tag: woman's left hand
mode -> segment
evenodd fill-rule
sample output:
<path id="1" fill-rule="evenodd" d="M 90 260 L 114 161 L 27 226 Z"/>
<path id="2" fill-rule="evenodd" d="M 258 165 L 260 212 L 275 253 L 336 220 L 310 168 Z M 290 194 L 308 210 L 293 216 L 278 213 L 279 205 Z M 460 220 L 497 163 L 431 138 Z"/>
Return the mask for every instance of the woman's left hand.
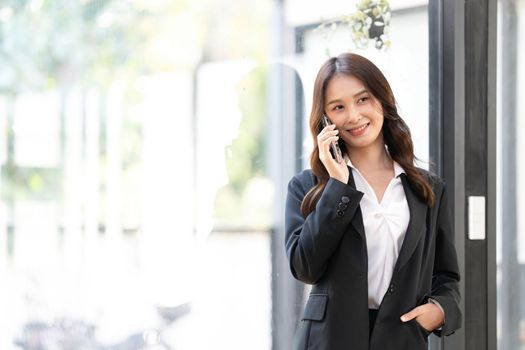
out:
<path id="1" fill-rule="evenodd" d="M 401 321 L 407 322 L 414 319 L 425 329 L 429 332 L 431 332 L 436 329 L 443 325 L 444 321 L 444 315 L 442 309 L 434 303 L 428 302 L 428 303 L 418 306 L 407 313 L 401 316 Z"/>

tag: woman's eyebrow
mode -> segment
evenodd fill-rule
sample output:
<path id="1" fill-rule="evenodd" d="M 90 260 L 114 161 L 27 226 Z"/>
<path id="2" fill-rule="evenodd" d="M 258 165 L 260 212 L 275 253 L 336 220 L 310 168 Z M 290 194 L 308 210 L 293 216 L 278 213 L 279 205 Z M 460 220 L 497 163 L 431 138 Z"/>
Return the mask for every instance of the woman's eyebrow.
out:
<path id="1" fill-rule="evenodd" d="M 336 99 L 334 100 L 333 100 L 327 103 L 327 105 L 333 104 L 336 103 L 340 103 L 343 101 L 340 99 Z"/>
<path id="2" fill-rule="evenodd" d="M 365 89 L 361 90 L 362 91 L 356 93 L 355 95 L 354 93 L 354 97 L 356 97 L 364 93 L 367 93 L 368 92 L 367 89 Z"/>
<path id="3" fill-rule="evenodd" d="M 353 95 L 354 98 L 358 96 L 368 92 L 367 88 L 362 90 Z M 341 103 L 342 101 L 342 99 L 335 99 L 330 101 L 326 104 L 328 105 L 336 103 Z"/>

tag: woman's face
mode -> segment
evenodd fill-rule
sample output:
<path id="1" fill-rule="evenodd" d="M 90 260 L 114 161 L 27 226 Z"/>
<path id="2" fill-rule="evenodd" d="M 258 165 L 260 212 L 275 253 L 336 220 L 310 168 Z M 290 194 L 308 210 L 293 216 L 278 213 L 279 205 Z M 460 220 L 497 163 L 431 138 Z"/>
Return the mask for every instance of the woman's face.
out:
<path id="1" fill-rule="evenodd" d="M 339 132 L 340 139 L 344 141 L 348 150 L 368 147 L 376 143 L 379 143 L 384 146 L 382 131 L 382 127 L 384 119 L 381 106 L 378 100 L 368 91 L 363 83 L 358 79 L 352 76 L 339 74 L 332 77 L 328 83 L 325 94 L 325 112 L 329 118 L 336 126 Z"/>

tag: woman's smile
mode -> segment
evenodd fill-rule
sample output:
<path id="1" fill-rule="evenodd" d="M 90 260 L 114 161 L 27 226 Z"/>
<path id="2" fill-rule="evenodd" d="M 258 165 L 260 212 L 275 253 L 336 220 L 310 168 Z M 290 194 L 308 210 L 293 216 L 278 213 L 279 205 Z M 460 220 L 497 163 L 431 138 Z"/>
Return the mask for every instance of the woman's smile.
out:
<path id="1" fill-rule="evenodd" d="M 366 123 L 362 125 L 348 130 L 351 135 L 356 137 L 364 135 L 367 131 L 370 124 L 371 123 Z"/>

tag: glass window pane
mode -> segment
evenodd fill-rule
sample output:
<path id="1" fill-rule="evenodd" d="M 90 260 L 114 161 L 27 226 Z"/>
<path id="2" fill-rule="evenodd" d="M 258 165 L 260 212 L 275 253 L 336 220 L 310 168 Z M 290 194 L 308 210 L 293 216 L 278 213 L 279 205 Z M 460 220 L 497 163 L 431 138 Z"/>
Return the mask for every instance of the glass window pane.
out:
<path id="1" fill-rule="evenodd" d="M 260 0 L 180 1 L 33 0 L 3 2 L 0 6 L 0 258 L 0 284 L 11 286 L 0 290 L 0 348 L 58 348 L 65 342 L 73 348 L 178 348 L 269 349 L 271 341 L 270 320 L 270 238 L 273 186 L 266 173 L 266 74 L 263 68 L 268 62 L 271 1 Z"/>
<path id="2" fill-rule="evenodd" d="M 498 349 L 525 349 L 525 304 L 523 297 L 525 290 L 525 161 L 525 142 L 522 136 L 525 131 L 525 103 L 522 97 L 525 92 L 525 50 L 521 44 L 525 39 L 525 1 L 499 0 L 498 5 L 498 157 L 497 173 L 498 177 L 497 248 L 497 273 L 498 293 L 497 298 Z"/>

